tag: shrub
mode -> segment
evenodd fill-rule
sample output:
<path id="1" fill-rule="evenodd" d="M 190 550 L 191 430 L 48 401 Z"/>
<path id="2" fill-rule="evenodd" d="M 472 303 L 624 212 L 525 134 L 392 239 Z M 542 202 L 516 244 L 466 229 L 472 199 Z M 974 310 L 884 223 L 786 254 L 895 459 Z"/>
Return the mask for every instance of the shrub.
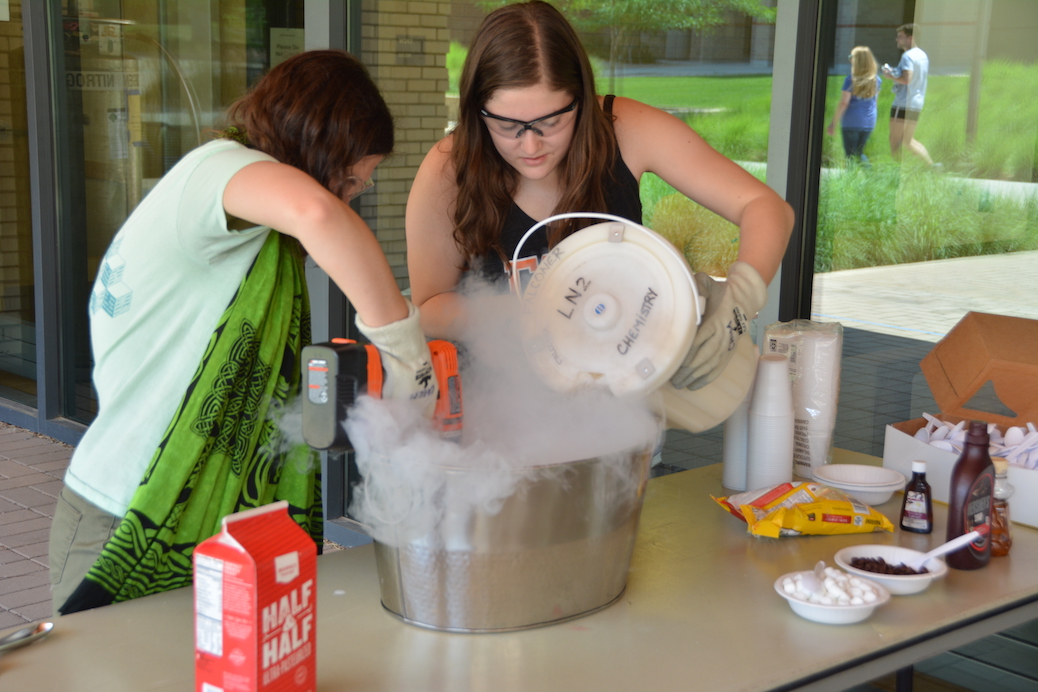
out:
<path id="1" fill-rule="evenodd" d="M 653 229 L 666 238 L 682 252 L 694 272 L 702 271 L 714 276 L 726 276 L 727 269 L 736 259 L 738 251 L 738 227 L 680 194 L 676 193 L 662 198 L 655 207 L 653 218 Z"/>

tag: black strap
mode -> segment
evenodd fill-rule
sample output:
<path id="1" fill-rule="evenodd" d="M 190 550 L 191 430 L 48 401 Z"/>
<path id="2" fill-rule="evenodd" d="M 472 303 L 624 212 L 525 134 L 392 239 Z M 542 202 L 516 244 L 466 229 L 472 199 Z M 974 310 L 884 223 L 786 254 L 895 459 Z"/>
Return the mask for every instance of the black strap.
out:
<path id="1" fill-rule="evenodd" d="M 610 114 L 612 113 L 612 105 L 616 95 L 610 94 L 604 97 L 603 106 L 605 113 Z"/>

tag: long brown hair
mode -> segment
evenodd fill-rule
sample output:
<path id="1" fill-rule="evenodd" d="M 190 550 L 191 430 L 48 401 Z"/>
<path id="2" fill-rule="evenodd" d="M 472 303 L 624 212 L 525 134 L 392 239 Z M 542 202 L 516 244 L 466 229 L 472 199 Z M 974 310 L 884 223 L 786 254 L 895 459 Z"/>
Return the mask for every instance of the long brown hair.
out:
<path id="1" fill-rule="evenodd" d="M 229 107 L 227 115 L 228 130 L 223 135 L 245 141 L 249 147 L 265 152 L 279 161 L 304 171 L 337 196 L 342 197 L 349 168 L 364 158 L 372 155 L 385 156 L 393 152 L 394 132 L 392 117 L 386 104 L 363 64 L 347 52 L 328 50 L 302 52 L 277 65 L 258 81 L 251 91 Z"/>
<path id="2" fill-rule="evenodd" d="M 878 91 L 877 78 L 877 66 L 876 61 L 870 49 L 865 46 L 855 46 L 850 53 L 852 88 L 852 94 L 861 99 L 870 99 L 875 97 Z"/>
<path id="3" fill-rule="evenodd" d="M 498 89 L 529 87 L 540 83 L 572 95 L 578 101 L 572 142 L 558 169 L 562 194 L 555 211 L 607 211 L 603 184 L 613 169 L 617 146 L 610 119 L 598 103 L 590 61 L 573 28 L 558 10 L 545 2 L 535 1 L 502 7 L 485 17 L 472 43 L 460 78 L 459 119 L 453 134 L 451 157 L 456 176 L 457 194 L 454 237 L 469 267 L 474 259 L 496 252 L 504 259 L 509 259 L 500 243 L 500 233 L 519 182 L 519 173 L 499 155 L 479 111 Z M 552 226 L 548 242 L 553 245 L 577 229 L 594 221 L 569 220 Z"/>

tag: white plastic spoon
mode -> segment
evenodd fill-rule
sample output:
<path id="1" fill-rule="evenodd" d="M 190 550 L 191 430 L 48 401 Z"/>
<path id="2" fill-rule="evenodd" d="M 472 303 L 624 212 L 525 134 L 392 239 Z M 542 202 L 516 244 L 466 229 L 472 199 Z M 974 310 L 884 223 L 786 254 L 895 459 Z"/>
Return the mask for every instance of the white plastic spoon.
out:
<path id="1" fill-rule="evenodd" d="M 930 432 L 944 425 L 943 421 L 930 414 L 924 413 L 921 415 L 928 421 L 927 426 Z"/>
<path id="2" fill-rule="evenodd" d="M 988 533 L 988 529 L 985 525 L 981 530 L 975 530 L 951 540 L 910 561 L 906 562 L 906 566 L 917 572 L 931 559 L 954 551 L 976 540 L 982 536 Z"/>
<path id="3" fill-rule="evenodd" d="M 804 572 L 801 576 L 801 585 L 810 593 L 817 593 L 822 590 L 825 578 L 825 562 L 820 560 L 815 566 L 813 571 Z"/>
<path id="4" fill-rule="evenodd" d="M 1027 459 L 1027 453 L 1033 448 L 1038 448 L 1038 432 L 1029 433 L 1025 436 L 1011 449 L 1006 451 L 1004 456 L 1008 461 L 1013 462 L 1019 456 L 1023 455 L 1023 461 Z"/>
<path id="5" fill-rule="evenodd" d="M 1025 428 L 1018 426 L 1012 426 L 1007 429 L 1003 436 L 1003 442 L 1006 446 L 1013 447 L 1017 446 L 1024 440 L 1025 434 Z"/>

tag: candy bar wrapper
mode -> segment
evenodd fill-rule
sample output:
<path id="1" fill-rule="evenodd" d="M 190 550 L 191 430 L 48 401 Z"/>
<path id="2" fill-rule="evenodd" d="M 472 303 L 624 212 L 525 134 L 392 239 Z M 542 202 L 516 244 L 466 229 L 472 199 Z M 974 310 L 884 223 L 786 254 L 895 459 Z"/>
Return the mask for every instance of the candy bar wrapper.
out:
<path id="1" fill-rule="evenodd" d="M 869 533 L 883 530 L 893 532 L 893 524 L 881 513 L 837 489 L 814 482 L 792 482 L 720 498 L 711 496 L 720 506 L 747 523 L 749 534 L 773 538 L 785 536 Z"/>

